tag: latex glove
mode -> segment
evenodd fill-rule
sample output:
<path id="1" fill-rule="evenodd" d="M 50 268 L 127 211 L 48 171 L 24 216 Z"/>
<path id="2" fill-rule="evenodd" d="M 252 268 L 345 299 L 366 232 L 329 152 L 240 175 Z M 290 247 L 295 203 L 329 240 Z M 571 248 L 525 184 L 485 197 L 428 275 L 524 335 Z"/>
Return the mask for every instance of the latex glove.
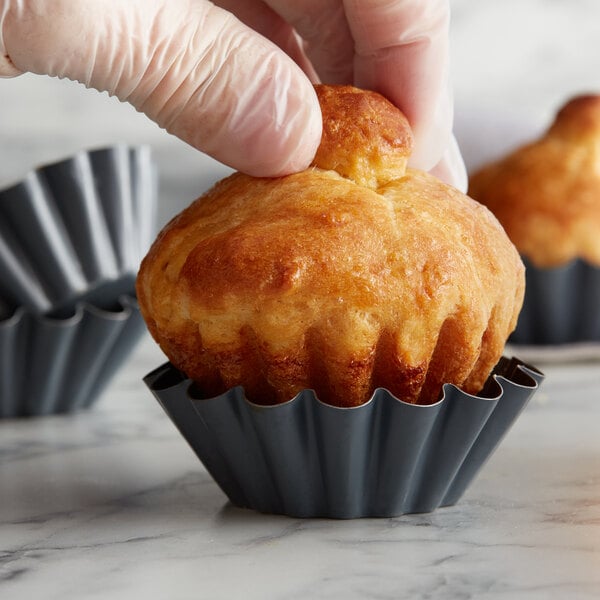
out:
<path id="1" fill-rule="evenodd" d="M 447 88 L 448 0 L 350 0 L 269 0 L 270 6 L 258 0 L 219 3 L 239 15 L 249 26 L 204 0 L 0 0 L 0 75 L 11 76 L 26 71 L 73 79 L 129 102 L 173 134 L 232 167 L 256 175 L 280 175 L 302 169 L 310 163 L 320 139 L 321 121 L 316 95 L 297 64 L 314 80 L 319 73 L 325 82 L 346 82 L 380 91 L 404 110 L 415 131 L 416 144 L 413 165 L 426 169 L 436 167 L 445 178 L 460 185 L 448 156 L 456 158 L 450 138 L 452 111 Z M 265 38 L 272 38 L 289 56 Z"/>
<path id="2" fill-rule="evenodd" d="M 72 79 L 127 101 L 173 134 L 234 168 L 256 175 L 280 175 L 305 168 L 313 157 L 320 139 L 321 119 L 315 92 L 300 68 L 275 45 L 244 25 L 230 13 L 202 0 L 0 0 L 0 74 L 10 76 L 26 71 Z"/>

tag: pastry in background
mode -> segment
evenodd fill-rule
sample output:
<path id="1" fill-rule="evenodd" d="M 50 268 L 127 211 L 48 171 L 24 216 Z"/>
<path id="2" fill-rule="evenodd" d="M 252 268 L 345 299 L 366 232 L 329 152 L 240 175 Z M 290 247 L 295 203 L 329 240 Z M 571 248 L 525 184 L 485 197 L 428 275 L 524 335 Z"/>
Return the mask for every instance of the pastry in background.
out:
<path id="1" fill-rule="evenodd" d="M 600 266 L 600 96 L 581 96 L 570 101 L 559 111 L 553 124 L 542 138 L 520 148 L 498 161 L 484 167 L 470 176 L 469 195 L 485 205 L 496 215 L 521 254 L 537 267 L 557 267 L 575 259 L 581 259 Z"/>
<path id="2" fill-rule="evenodd" d="M 254 178 L 238 172 L 220 182 L 171 221 L 160 234 L 142 264 L 137 282 L 138 301 L 149 329 L 173 365 L 195 380 L 205 396 L 214 396 L 241 384 L 248 398 L 259 405 L 287 402 L 304 388 L 312 388 L 323 402 L 337 406 L 356 406 L 367 402 L 377 387 L 384 387 L 406 402 L 428 404 L 440 399 L 443 383 L 453 383 L 470 393 L 479 392 L 502 353 L 506 340 L 516 323 L 524 292 L 524 269 L 518 254 L 499 223 L 485 207 L 428 174 L 406 167 L 413 143 L 409 125 L 399 109 L 378 94 L 346 86 L 317 86 L 324 122 L 323 138 L 311 169 L 277 179 Z"/>
<path id="3" fill-rule="evenodd" d="M 600 339 L 600 95 L 586 95 L 571 99 L 559 111 L 554 122 L 541 138 L 517 149 L 507 156 L 478 170 L 470 178 L 469 195 L 489 208 L 497 217 L 527 264 L 527 281 L 525 303 L 515 332 L 510 341 L 527 344 L 557 344 Z"/>

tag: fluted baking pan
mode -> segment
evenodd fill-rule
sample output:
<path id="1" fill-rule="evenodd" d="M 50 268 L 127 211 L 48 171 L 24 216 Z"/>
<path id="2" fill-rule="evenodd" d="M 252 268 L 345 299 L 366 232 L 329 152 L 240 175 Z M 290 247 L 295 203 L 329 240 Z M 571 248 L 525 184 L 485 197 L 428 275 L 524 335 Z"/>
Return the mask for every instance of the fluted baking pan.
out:
<path id="1" fill-rule="evenodd" d="M 584 342 L 600 342 L 600 269 L 581 260 L 577 260 L 559 268 L 537 268 L 524 258 L 526 269 L 526 288 L 524 304 L 515 330 L 510 339 L 511 344 L 538 345 L 544 346 Z"/>
<path id="2" fill-rule="evenodd" d="M 396 516 L 404 513 L 425 512 L 457 502 L 480 468 L 493 451 L 543 379 L 540 372 L 516 360 L 503 358 L 478 397 L 466 394 L 453 385 L 445 384 L 442 399 L 434 405 L 420 406 L 406 403 L 379 388 L 368 403 L 354 408 L 339 408 L 320 403 L 312 390 L 305 390 L 287 403 L 274 406 L 262 406 L 248 402 L 241 387 L 235 388 L 216 398 L 202 399 L 195 385 L 168 362 L 149 374 L 143 380 L 209 472 L 233 504 L 266 512 L 301 517 L 351 518 Z"/>
<path id="3" fill-rule="evenodd" d="M 129 279 L 130 294 L 114 299 L 114 289 L 106 289 L 102 299 L 102 291 L 98 289 L 97 305 L 78 303 L 70 315 L 58 317 L 37 314 L 24 308 L 19 308 L 9 317 L 0 321 L 0 417 L 5 418 L 43 415 L 68 412 L 89 407 L 98 397 L 146 330 L 133 291 L 133 280 Z M 126 281 L 121 281 L 119 287 L 127 288 Z"/>
<path id="4" fill-rule="evenodd" d="M 142 258 L 154 237 L 154 220 L 156 209 L 156 175 L 149 148 L 118 145 L 89 152 L 82 151 L 70 158 L 29 172 L 21 182 L 0 192 L 0 312 L 0 316 L 5 318 L 19 308 L 24 307 L 38 314 L 59 310 L 71 311 L 82 295 L 110 281 L 114 281 L 127 274 L 135 274 Z"/>

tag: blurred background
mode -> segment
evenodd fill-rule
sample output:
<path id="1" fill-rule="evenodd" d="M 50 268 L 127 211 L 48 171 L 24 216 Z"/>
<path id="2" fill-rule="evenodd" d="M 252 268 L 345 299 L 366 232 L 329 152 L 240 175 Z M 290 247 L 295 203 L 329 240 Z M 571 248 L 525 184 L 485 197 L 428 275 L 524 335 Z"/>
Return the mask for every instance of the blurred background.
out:
<path id="1" fill-rule="evenodd" d="M 560 105 L 571 96 L 586 92 L 600 92 L 600 1 L 593 0 L 451 0 L 452 13 L 451 32 L 452 81 L 455 95 L 455 131 L 468 168 L 472 169 L 536 135 L 545 128 Z M 63 158 L 83 148 L 95 148 L 121 141 L 132 144 L 151 144 L 159 169 L 159 223 L 164 222 L 198 196 L 215 181 L 230 172 L 228 168 L 194 150 L 162 130 L 128 105 L 72 82 L 32 75 L 24 75 L 16 79 L 0 80 L 0 188 L 17 180 L 31 167 Z"/>

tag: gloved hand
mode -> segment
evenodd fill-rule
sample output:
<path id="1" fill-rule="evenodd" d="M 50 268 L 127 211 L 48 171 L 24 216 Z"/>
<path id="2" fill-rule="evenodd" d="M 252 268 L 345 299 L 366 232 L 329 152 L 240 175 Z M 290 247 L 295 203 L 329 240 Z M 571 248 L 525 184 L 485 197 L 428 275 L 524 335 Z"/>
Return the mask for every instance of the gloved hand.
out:
<path id="1" fill-rule="evenodd" d="M 448 0 L 217 0 L 216 5 L 204 0 L 0 0 L 0 76 L 13 76 L 26 71 L 76 80 L 128 102 L 173 134 L 232 167 L 257 176 L 281 175 L 306 168 L 314 155 L 320 139 L 321 118 L 316 97 L 309 80 L 352 84 L 381 92 L 404 111 L 413 127 L 416 143 L 411 165 L 436 172 L 441 177 L 464 189 L 466 179 L 460 155 L 452 137 L 452 104 L 448 84 Z"/>

